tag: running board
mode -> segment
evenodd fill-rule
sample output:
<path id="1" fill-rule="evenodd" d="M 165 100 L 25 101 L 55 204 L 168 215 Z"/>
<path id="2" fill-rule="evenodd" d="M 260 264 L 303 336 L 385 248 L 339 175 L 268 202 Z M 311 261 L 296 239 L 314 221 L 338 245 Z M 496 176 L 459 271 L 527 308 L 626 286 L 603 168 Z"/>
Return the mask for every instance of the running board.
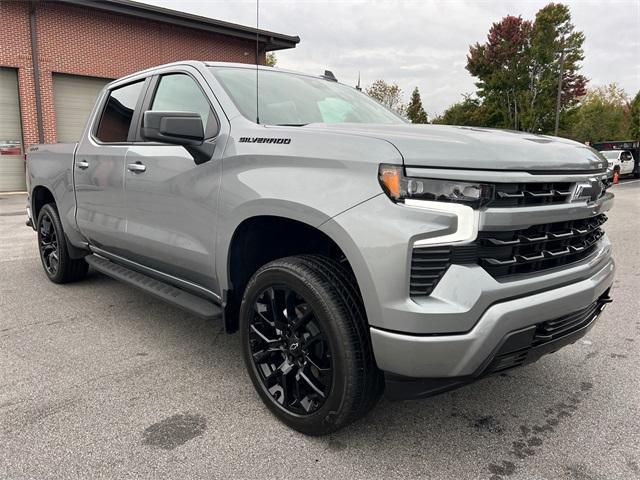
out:
<path id="1" fill-rule="evenodd" d="M 113 278 L 138 288 L 147 293 L 196 315 L 208 319 L 216 318 L 222 316 L 222 308 L 214 303 L 210 301 L 192 294 L 167 283 L 158 280 L 115 263 L 103 257 L 93 254 L 84 257 L 85 261 L 96 270 Z"/>

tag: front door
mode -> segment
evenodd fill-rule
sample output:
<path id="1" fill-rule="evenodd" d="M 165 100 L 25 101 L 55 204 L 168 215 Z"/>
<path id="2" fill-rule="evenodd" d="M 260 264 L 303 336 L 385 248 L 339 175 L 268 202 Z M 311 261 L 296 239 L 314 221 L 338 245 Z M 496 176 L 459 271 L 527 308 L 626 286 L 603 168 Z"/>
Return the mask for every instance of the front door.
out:
<path id="1" fill-rule="evenodd" d="M 218 145 L 212 160 L 197 166 L 191 155 L 181 146 L 142 142 L 135 142 L 128 150 L 125 163 L 126 231 L 124 246 L 127 250 L 127 258 L 146 266 L 216 292 L 214 247 L 215 243 L 217 203 L 221 169 L 221 152 Z M 207 138 L 215 137 L 218 132 L 210 130 L 209 126 L 218 122 L 207 122 L 215 114 L 201 86 L 194 77 L 186 73 L 171 73 L 155 78 L 150 88 L 155 89 L 153 96 L 145 102 L 149 110 L 195 112 L 201 114 Z"/>
<path id="2" fill-rule="evenodd" d="M 141 99 L 144 83 L 144 79 L 113 89 L 106 93 L 106 97 L 96 113 L 97 125 L 93 126 L 84 134 L 76 152 L 73 171 L 76 188 L 77 210 L 76 218 L 79 230 L 94 246 L 117 254 L 119 250 L 119 243 L 124 232 L 126 218 L 124 188 L 124 166 L 128 145 L 129 133 L 136 106 Z"/>
<path id="3" fill-rule="evenodd" d="M 634 161 L 633 157 L 631 153 L 627 151 L 623 151 L 620 155 L 620 166 L 621 164 L 620 174 L 624 175 L 632 173 L 634 169 Z"/>

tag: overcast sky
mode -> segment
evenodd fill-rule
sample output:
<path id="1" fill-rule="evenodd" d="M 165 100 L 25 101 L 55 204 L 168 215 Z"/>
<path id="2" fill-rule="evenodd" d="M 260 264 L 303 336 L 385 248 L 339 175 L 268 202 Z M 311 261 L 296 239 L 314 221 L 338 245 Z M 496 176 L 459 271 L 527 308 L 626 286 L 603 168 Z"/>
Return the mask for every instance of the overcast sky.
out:
<path id="1" fill-rule="evenodd" d="M 544 0 L 507 1 L 503 0 L 377 1 L 336 0 L 332 1 L 298 0 L 260 0 L 260 28 L 301 37 L 301 41 L 296 48 L 277 52 L 279 67 L 320 74 L 326 69 L 333 71 L 341 82 L 354 85 L 360 71 L 363 87 L 379 78 L 398 83 L 407 98 L 414 87 L 419 86 L 425 108 L 431 117 L 460 99 L 462 93 L 472 93 L 475 89 L 472 78 L 465 69 L 466 57 L 470 43 L 484 42 L 491 24 L 510 14 L 533 20 L 536 12 L 548 2 Z M 632 96 L 640 89 L 640 0 L 597 1 L 582 0 L 561 2 L 570 5 L 574 25 L 587 36 L 584 44 L 585 58 L 582 73 L 589 78 L 591 87 L 616 82 Z M 255 0 L 143 0 L 155 5 L 251 26 L 255 25 Z"/>

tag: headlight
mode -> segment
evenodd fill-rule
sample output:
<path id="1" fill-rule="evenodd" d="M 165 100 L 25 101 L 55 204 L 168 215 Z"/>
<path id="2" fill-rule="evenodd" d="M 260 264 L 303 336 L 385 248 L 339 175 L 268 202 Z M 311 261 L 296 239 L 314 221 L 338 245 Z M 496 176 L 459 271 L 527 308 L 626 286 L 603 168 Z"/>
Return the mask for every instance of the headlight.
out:
<path id="1" fill-rule="evenodd" d="M 402 166 L 383 164 L 379 166 L 379 180 L 382 188 L 392 201 L 402 203 L 407 199 L 452 202 L 460 203 L 477 208 L 488 202 L 493 196 L 492 185 L 455 181 L 447 181 L 436 179 L 405 177 Z"/>

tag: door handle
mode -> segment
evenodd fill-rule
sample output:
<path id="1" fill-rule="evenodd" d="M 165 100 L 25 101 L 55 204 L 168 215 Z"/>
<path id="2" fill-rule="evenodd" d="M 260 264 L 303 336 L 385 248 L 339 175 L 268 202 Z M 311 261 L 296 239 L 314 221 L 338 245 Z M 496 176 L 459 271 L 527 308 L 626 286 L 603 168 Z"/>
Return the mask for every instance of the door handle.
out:
<path id="1" fill-rule="evenodd" d="M 89 167 L 89 163 L 85 160 L 83 160 L 76 162 L 76 164 L 77 168 L 82 169 L 86 169 Z"/>
<path id="2" fill-rule="evenodd" d="M 146 166 L 141 163 L 137 162 L 137 163 L 128 164 L 127 166 L 128 170 L 134 173 L 141 173 L 146 171 Z"/>

